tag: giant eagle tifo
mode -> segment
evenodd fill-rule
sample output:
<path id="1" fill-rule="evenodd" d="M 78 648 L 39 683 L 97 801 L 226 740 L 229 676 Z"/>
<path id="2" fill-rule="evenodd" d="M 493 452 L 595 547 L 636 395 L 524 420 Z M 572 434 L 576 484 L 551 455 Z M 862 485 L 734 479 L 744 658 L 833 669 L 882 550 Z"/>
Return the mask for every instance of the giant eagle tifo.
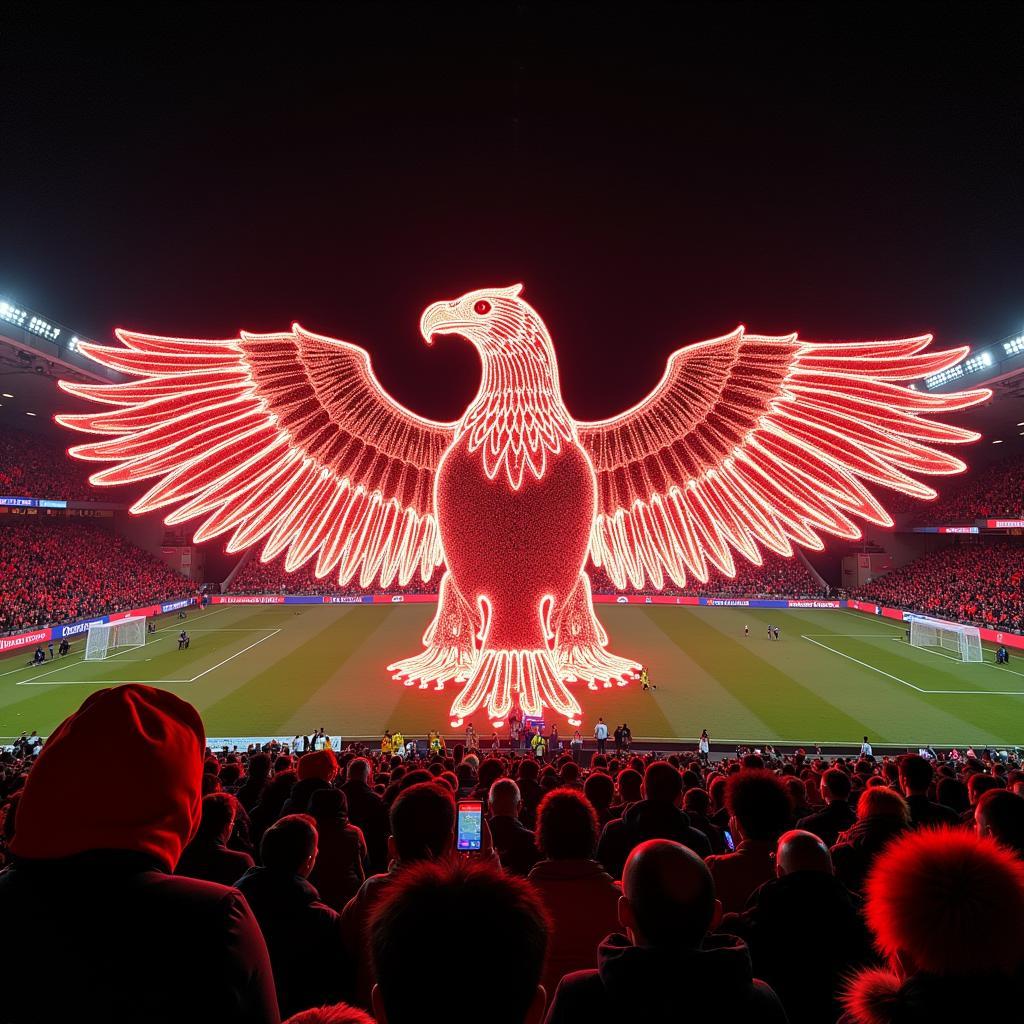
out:
<path id="1" fill-rule="evenodd" d="M 977 440 L 977 434 L 932 418 L 982 402 L 990 392 L 930 393 L 903 384 L 946 369 L 965 357 L 966 348 L 929 352 L 930 337 L 830 345 L 750 334 L 744 329 L 675 351 L 660 382 L 643 402 L 606 421 L 577 422 L 563 403 L 555 351 L 546 325 L 516 287 L 477 290 L 430 306 L 420 319 L 423 338 L 457 334 L 474 344 L 483 363 L 479 392 L 457 422 L 436 422 L 416 415 L 384 392 L 363 348 L 301 329 L 212 341 L 116 332 L 124 348 L 80 343 L 83 354 L 130 377 L 127 383 L 95 385 L 61 382 L 62 389 L 109 409 L 56 418 L 66 427 L 107 437 L 69 449 L 76 458 L 115 463 L 90 478 L 96 486 L 156 482 L 131 508 L 135 514 L 172 507 L 167 523 L 199 520 L 196 543 L 227 534 L 229 551 L 261 544 L 264 562 L 284 553 L 287 571 L 312 561 L 316 576 L 366 588 L 440 577 L 438 607 L 421 652 L 388 667 L 408 685 L 461 685 L 450 710 L 455 725 L 481 707 L 497 725 L 516 707 L 538 717 L 548 708 L 577 725 L 583 713 L 572 684 L 626 684 L 639 665 L 608 650 L 608 638 L 593 610 L 588 566 L 601 567 L 619 589 L 705 582 L 711 569 L 733 576 L 737 556 L 759 565 L 761 548 L 791 556 L 794 544 L 820 550 L 822 534 L 858 539 L 857 519 L 888 526 L 892 521 L 871 490 L 881 487 L 926 500 L 936 494 L 914 476 L 958 474 L 966 465 L 936 446 Z"/>

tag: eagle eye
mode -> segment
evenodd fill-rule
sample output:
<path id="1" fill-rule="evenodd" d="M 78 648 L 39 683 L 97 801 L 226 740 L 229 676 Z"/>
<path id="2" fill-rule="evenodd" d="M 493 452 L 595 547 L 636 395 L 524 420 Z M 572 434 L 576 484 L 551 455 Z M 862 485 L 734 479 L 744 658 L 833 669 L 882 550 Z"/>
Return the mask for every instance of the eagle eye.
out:
<path id="1" fill-rule="evenodd" d="M 492 307 L 490 302 L 483 300 L 478 300 L 473 307 L 475 313 L 479 315 L 484 315 L 490 312 Z"/>

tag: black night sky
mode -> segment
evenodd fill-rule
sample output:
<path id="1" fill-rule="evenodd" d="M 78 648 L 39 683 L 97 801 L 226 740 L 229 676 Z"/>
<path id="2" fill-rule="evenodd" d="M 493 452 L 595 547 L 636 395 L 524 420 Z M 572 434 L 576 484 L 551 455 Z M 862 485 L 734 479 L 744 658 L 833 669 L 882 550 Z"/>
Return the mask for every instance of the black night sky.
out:
<path id="1" fill-rule="evenodd" d="M 428 416 L 457 417 L 478 383 L 475 354 L 456 342 L 429 350 L 417 336 L 418 313 L 428 302 L 476 287 L 520 282 L 553 331 L 568 405 L 580 419 L 610 415 L 639 400 L 656 383 L 672 348 L 726 332 L 740 322 L 762 333 L 794 330 L 818 340 L 890 337 L 932 330 L 945 342 L 989 342 L 1024 326 L 1023 5 L 969 4 L 476 4 L 292 4 L 9 5 L 0 17 L 0 293 L 103 341 L 118 324 L 152 332 L 215 337 L 302 324 L 367 346 L 382 381 L 403 401 Z"/>

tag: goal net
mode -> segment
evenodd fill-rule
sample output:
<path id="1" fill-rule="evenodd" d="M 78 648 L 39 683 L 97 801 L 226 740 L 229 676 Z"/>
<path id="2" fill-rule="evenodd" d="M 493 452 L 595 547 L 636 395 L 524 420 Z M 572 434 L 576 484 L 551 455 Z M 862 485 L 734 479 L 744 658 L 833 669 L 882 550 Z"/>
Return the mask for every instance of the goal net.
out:
<path id="1" fill-rule="evenodd" d="M 88 630 L 84 660 L 101 660 L 106 658 L 116 649 L 143 647 L 146 642 L 146 618 L 142 616 L 132 616 L 113 622 L 92 624 Z"/>
<path id="2" fill-rule="evenodd" d="M 946 622 L 925 617 L 915 617 L 910 620 L 910 642 L 912 646 L 929 649 L 940 649 L 948 652 L 962 661 L 973 663 L 983 661 L 983 655 L 979 627 Z"/>

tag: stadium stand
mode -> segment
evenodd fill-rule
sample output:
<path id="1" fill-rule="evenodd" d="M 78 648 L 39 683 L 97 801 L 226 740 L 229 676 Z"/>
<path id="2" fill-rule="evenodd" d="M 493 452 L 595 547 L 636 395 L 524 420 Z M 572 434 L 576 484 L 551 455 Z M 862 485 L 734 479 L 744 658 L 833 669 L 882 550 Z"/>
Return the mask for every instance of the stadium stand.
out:
<path id="1" fill-rule="evenodd" d="M 95 468 L 69 458 L 64 447 L 41 436 L 6 425 L 0 435 L 0 495 L 86 501 L 113 500 L 88 483 L 88 476 Z"/>
<path id="2" fill-rule="evenodd" d="M 785 558 L 770 552 L 764 552 L 762 566 L 754 565 L 741 556 L 735 556 L 735 577 L 730 577 L 712 568 L 706 584 L 692 578 L 684 589 L 667 585 L 659 592 L 671 596 L 695 595 L 743 596 L 750 597 L 813 597 L 823 595 L 826 591 L 811 574 L 800 557 Z M 586 570 L 590 573 L 593 591 L 599 593 L 613 593 L 628 592 L 633 588 L 627 587 L 624 592 L 616 588 L 603 569 L 595 569 L 591 566 Z"/>
<path id="3" fill-rule="evenodd" d="M 707 585 L 695 580 L 691 585 L 681 589 L 667 586 L 661 592 L 667 595 L 715 594 L 725 596 L 797 597 L 818 596 L 826 592 L 812 576 L 799 558 L 785 558 L 767 553 L 761 566 L 755 566 L 738 556 L 736 563 L 736 575 L 733 579 L 713 570 Z M 283 557 L 264 564 L 256 557 L 250 557 L 231 582 L 231 592 L 239 594 L 335 594 L 354 596 L 367 591 L 354 583 L 344 586 L 332 585 L 330 578 L 316 579 L 311 562 L 292 573 L 285 572 Z M 384 593 L 436 593 L 440 578 L 440 569 L 428 584 L 416 578 L 406 586 L 390 585 Z M 623 593 L 611 581 L 603 570 L 588 566 L 592 587 L 595 593 Z"/>
<path id="4" fill-rule="evenodd" d="M 904 525 L 937 525 L 974 522 L 978 518 L 997 517 L 1017 518 L 1024 514 L 1024 455 L 1013 454 L 978 468 L 971 468 L 967 473 L 947 478 L 930 478 L 929 483 L 939 494 L 934 500 L 927 501 L 895 491 L 885 490 L 878 495 L 889 514 L 906 516 Z"/>
<path id="5" fill-rule="evenodd" d="M 910 507 L 915 513 L 914 522 L 921 525 L 967 522 L 984 518 L 1018 518 L 1024 516 L 1024 456 L 1015 455 L 965 476 L 956 478 L 940 491 L 940 495 L 934 502 Z"/>
<path id="6" fill-rule="evenodd" d="M 47 1019 L 73 1019 L 86 991 L 111 1019 L 179 1020 L 200 1015 L 221 1021 L 275 1022 L 291 1011 L 310 1021 L 368 1021 L 343 1000 L 398 1022 L 422 1018 L 424 985 L 457 961 L 463 1005 L 483 1006 L 493 991 L 495 969 L 510 964 L 487 1020 L 512 1023 L 547 1022 L 668 1015 L 683 1004 L 700 1019 L 784 1021 L 805 1024 L 870 1023 L 893 1020 L 968 1019 L 979 1007 L 1008 1005 L 1024 991 L 1024 948 L 1016 939 L 1024 909 L 1024 771 L 1015 755 L 988 751 L 888 759 L 743 753 L 702 764 L 696 753 L 596 756 L 588 763 L 555 751 L 544 764 L 508 748 L 482 759 L 457 745 L 448 753 L 401 758 L 360 745 L 302 753 L 276 742 L 238 752 L 204 750 L 204 726 L 194 708 L 166 691 L 133 684 L 93 693 L 40 749 L 38 737 L 23 737 L 0 758 L 0 906 L 19 923 L 20 941 L 8 946 L 4 1010 L 15 1022 L 34 1019 L 47 973 L 59 962 L 64 983 L 45 989 Z M 465 797 L 491 804 L 494 845 L 469 858 L 453 854 L 456 801 Z M 338 909 L 325 903 L 313 881 L 358 869 Z M 488 934 L 487 942 L 446 941 L 452 923 Z M 728 830 L 736 851 L 712 853 Z M 334 829 L 336 840 L 318 844 L 318 829 Z M 589 798 L 607 788 L 611 802 Z M 497 827 L 510 814 L 517 828 Z"/>
<path id="7" fill-rule="evenodd" d="M 106 614 L 158 600 L 180 598 L 194 593 L 195 585 L 159 560 L 110 531 L 84 521 L 56 516 L 6 516 L 0 531 L 0 632 L 9 632 Z"/>
<path id="8" fill-rule="evenodd" d="M 440 578 L 440 570 L 429 583 L 423 583 L 417 575 L 409 584 L 402 586 L 395 582 L 384 588 L 373 586 L 366 588 L 359 586 L 357 580 L 345 585 L 340 585 L 330 575 L 322 579 L 317 579 L 314 573 L 315 559 L 293 572 L 286 572 L 284 567 L 285 555 L 268 563 L 260 562 L 257 551 L 252 554 L 231 581 L 230 592 L 234 594 L 287 594 L 357 596 L 369 592 L 400 594 L 436 593 Z"/>
<path id="9" fill-rule="evenodd" d="M 931 552 L 873 581 L 855 592 L 855 596 L 861 599 L 982 626 L 1024 632 L 1024 544 L 1007 541 L 994 542 L 960 543 Z"/>

